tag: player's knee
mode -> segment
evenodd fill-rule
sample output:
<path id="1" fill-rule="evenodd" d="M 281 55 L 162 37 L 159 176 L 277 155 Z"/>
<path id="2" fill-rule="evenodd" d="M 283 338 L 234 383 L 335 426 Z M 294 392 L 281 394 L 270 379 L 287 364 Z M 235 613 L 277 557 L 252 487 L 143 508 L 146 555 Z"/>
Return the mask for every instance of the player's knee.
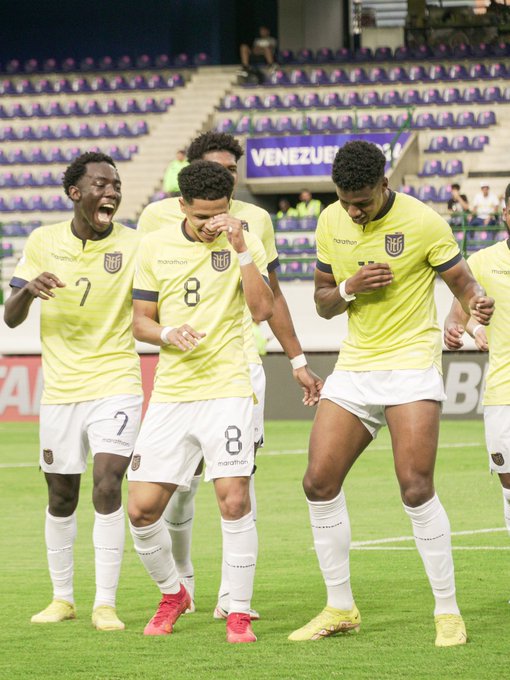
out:
<path id="1" fill-rule="evenodd" d="M 78 504 L 79 496 L 79 490 L 73 485 L 63 485 L 51 484 L 48 488 L 48 507 L 50 514 L 59 517 L 67 517 L 73 514 Z"/>
<path id="2" fill-rule="evenodd" d="M 303 479 L 303 489 L 308 500 L 317 502 L 330 500 L 336 497 L 340 491 L 340 486 L 338 482 L 324 477 L 313 474 L 314 473 L 308 470 Z"/>
<path id="3" fill-rule="evenodd" d="M 224 520 L 234 521 L 241 518 L 247 514 L 250 510 L 250 502 L 248 493 L 244 490 L 239 489 L 226 495 L 221 502 L 221 514 Z"/>
<path id="4" fill-rule="evenodd" d="M 121 500 L 121 494 L 122 478 L 120 478 L 116 475 L 108 475 L 94 482 L 93 496 L 95 504 L 108 505 L 119 505 Z"/>
<path id="5" fill-rule="evenodd" d="M 434 492 L 432 481 L 429 477 L 421 476 L 416 476 L 401 483 L 401 496 L 404 504 L 409 507 L 418 507 L 428 501 L 432 496 Z"/>
<path id="6" fill-rule="evenodd" d="M 131 524 L 136 527 L 144 527 L 155 523 L 160 517 L 155 513 L 153 508 L 145 508 L 134 502 L 128 501 L 128 516 Z"/>

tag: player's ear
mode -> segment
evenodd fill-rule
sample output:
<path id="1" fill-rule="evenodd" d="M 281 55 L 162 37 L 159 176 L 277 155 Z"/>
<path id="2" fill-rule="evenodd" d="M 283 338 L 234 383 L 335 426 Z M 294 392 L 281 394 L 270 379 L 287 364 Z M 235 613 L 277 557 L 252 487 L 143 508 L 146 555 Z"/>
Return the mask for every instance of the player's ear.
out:
<path id="1" fill-rule="evenodd" d="M 186 204 L 184 200 L 181 195 L 178 200 L 179 200 L 179 203 L 181 211 L 185 214 L 186 214 L 185 206 Z"/>
<path id="2" fill-rule="evenodd" d="M 74 202 L 76 202 L 80 200 L 81 196 L 81 192 L 79 188 L 77 186 L 71 185 L 69 188 L 69 198 Z"/>

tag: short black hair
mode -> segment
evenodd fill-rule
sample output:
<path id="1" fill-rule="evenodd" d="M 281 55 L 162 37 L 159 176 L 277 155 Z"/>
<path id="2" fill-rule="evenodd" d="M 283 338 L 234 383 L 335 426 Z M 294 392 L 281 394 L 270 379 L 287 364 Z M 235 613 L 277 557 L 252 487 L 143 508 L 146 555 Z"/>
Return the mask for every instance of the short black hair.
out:
<path id="1" fill-rule="evenodd" d="M 508 184 L 505 190 L 504 198 L 505 202 L 505 205 L 507 205 L 510 198 L 510 184 Z"/>
<path id="2" fill-rule="evenodd" d="M 360 140 L 356 140 L 347 143 L 338 150 L 332 167 L 332 180 L 337 187 L 346 191 L 358 191 L 368 186 L 373 187 L 384 178 L 386 159 L 379 147 L 372 143 Z"/>
<path id="3" fill-rule="evenodd" d="M 455 189 L 460 190 L 460 184 L 456 183 L 452 183 L 451 185 L 451 189 Z"/>
<path id="4" fill-rule="evenodd" d="M 244 151 L 238 141 L 231 134 L 209 131 L 200 135 L 193 140 L 188 149 L 187 158 L 190 163 L 198 160 L 202 160 L 205 154 L 217 151 L 226 151 L 232 154 L 235 158 L 237 163 L 244 153 Z"/>
<path id="5" fill-rule="evenodd" d="M 209 161 L 197 160 L 180 171 L 178 175 L 178 184 L 183 198 L 189 205 L 194 199 L 209 200 L 217 200 L 225 197 L 230 200 L 234 189 L 234 178 L 230 172 L 220 164 Z"/>
<path id="6" fill-rule="evenodd" d="M 78 181 L 86 174 L 86 166 L 90 163 L 100 163 L 105 162 L 117 169 L 113 159 L 108 155 L 101 152 L 86 152 L 75 158 L 71 164 L 66 169 L 63 175 L 63 187 L 67 196 L 69 196 L 69 190 L 71 186 L 76 186 Z"/>

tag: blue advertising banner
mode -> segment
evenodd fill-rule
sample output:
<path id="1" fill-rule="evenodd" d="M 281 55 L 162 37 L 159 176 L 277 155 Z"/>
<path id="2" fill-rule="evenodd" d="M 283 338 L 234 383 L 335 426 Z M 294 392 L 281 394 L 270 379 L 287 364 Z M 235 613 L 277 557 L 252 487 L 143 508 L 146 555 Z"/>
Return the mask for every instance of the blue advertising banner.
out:
<path id="1" fill-rule="evenodd" d="M 330 175 L 332 163 L 339 147 L 352 140 L 363 140 L 374 143 L 380 147 L 387 159 L 387 168 L 398 156 L 411 134 L 407 133 L 401 133 L 393 149 L 389 146 L 395 137 L 394 133 L 336 134 L 317 134 L 297 136 L 287 136 L 256 138 L 248 138 L 246 145 L 246 156 L 247 160 L 246 175 L 248 179 L 285 177 L 300 176 L 305 177 Z"/>

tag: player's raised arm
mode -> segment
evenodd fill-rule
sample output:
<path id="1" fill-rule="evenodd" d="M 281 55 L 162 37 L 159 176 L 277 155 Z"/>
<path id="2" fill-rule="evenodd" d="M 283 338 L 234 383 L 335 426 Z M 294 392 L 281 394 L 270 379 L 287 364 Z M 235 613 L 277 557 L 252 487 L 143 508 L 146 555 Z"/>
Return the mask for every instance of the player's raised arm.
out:
<path id="1" fill-rule="evenodd" d="M 33 280 L 27 283 L 21 288 L 13 287 L 11 294 L 5 303 L 4 318 L 6 324 L 11 328 L 13 328 L 21 324 L 26 318 L 31 305 L 35 298 L 39 298 L 45 300 L 55 297 L 54 288 L 59 287 L 64 287 L 66 284 L 61 281 L 57 276 L 49 272 L 44 272 Z"/>

